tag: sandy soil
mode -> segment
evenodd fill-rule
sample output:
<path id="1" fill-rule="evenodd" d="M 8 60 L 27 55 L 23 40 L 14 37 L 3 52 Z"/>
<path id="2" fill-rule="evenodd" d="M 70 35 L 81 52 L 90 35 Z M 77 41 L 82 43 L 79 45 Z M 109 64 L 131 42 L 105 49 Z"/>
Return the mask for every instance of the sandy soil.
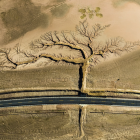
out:
<path id="1" fill-rule="evenodd" d="M 104 25 L 111 24 L 110 28 L 107 29 L 97 41 L 102 41 L 114 37 L 121 36 L 127 41 L 135 41 L 139 40 L 139 32 L 140 28 L 139 24 L 140 20 L 139 15 L 140 11 L 139 2 L 132 0 L 121 1 L 119 0 L 93 0 L 95 1 L 87 0 L 63 0 L 60 1 L 56 0 L 43 0 L 40 2 L 36 0 L 20 0 L 16 2 L 13 0 L 0 0 L 0 48 L 13 48 L 18 42 L 20 48 L 26 51 L 29 50 L 29 43 L 34 40 L 39 38 L 43 34 L 49 31 L 56 30 L 60 31 L 63 30 L 75 30 L 75 25 L 81 21 L 78 9 L 88 7 L 95 9 L 97 6 L 101 8 L 101 13 L 103 14 L 103 18 L 99 18 L 95 17 L 87 20 L 90 25 L 97 23 Z M 140 128 L 139 124 L 140 112 L 139 108 L 100 106 L 86 106 L 82 107 L 81 112 L 79 111 L 81 107 L 75 106 L 57 105 L 59 106 L 40 106 L 28 107 L 6 108 L 0 109 L 0 140 L 12 140 L 10 139 L 19 140 L 42 140 L 46 139 L 51 140 L 76 140 L 80 139 L 83 140 L 87 139 L 105 140 L 110 140 L 112 139 L 117 140 L 140 139 Z M 92 88 L 114 86 L 114 82 L 117 88 L 125 88 L 140 89 L 139 70 L 139 50 L 129 54 L 121 58 L 114 59 L 105 63 L 104 62 L 90 70 L 87 80 L 87 86 Z M 50 72 L 47 71 L 47 77 L 44 71 L 41 72 L 28 69 L 47 65 L 48 61 L 41 60 L 39 62 L 26 66 L 18 67 L 18 70 L 26 68 L 30 71 L 20 73 L 20 71 L 0 72 L 0 88 L 4 89 L 16 87 L 33 87 L 39 84 L 46 86 L 46 79 L 51 79 L 51 82 L 47 82 L 47 86 L 54 87 L 58 86 L 69 87 L 78 87 L 79 71 L 78 67 L 71 70 L 58 69 L 57 75 L 54 69 Z M 72 51 L 71 53 L 68 48 L 60 51 L 65 55 L 69 54 L 77 57 L 79 53 Z M 60 53 L 58 47 L 46 50 L 50 53 Z M 18 57 L 13 54 L 11 56 L 15 61 L 22 60 L 24 57 Z M 56 80 L 59 79 L 61 74 L 64 76 L 60 78 L 68 77 L 68 82 Z M 107 59 L 111 60 L 114 56 Z M 53 67 L 56 64 L 52 63 Z M 52 71 L 54 72 L 52 77 Z M 121 79 L 118 82 L 117 79 Z M 36 71 L 38 74 L 35 75 Z"/>
<path id="2" fill-rule="evenodd" d="M 39 2 L 35 0 L 30 1 L 36 6 L 40 6 L 41 8 L 40 12 L 49 15 L 50 13 L 51 8 L 54 6 L 66 4 L 66 5 L 71 6 L 70 9 L 61 12 L 61 13 L 65 13 L 59 16 L 60 17 L 50 16 L 53 18 L 49 18 L 50 24 L 46 27 L 44 28 L 40 27 L 41 23 L 40 22 L 38 27 L 37 25 L 34 29 L 30 30 L 30 24 L 34 26 L 34 20 L 30 21 L 32 22 L 27 22 L 27 25 L 29 29 L 23 34 L 16 39 L 6 45 L 2 45 L 1 47 L 15 46 L 15 44 L 20 43 L 21 47 L 24 48 L 28 46 L 29 42 L 30 42 L 35 39 L 39 38 L 39 36 L 50 30 L 73 30 L 75 29 L 75 25 L 80 21 L 80 13 L 78 13 L 78 8 L 90 7 L 94 9 L 98 6 L 99 7 L 101 7 L 101 13 L 102 11 L 104 17 L 102 18 L 97 18 L 95 15 L 94 19 L 89 20 L 89 23 L 92 23 L 111 24 L 111 27 L 106 30 L 104 35 L 101 37 L 105 39 L 111 37 L 122 36 L 125 40 L 130 41 L 135 41 L 139 40 L 139 32 L 137 32 L 139 29 L 139 15 L 138 13 L 140 12 L 138 3 L 132 0 L 131 1 L 127 1 L 123 4 L 121 6 L 121 1 L 119 6 L 115 7 L 114 6 L 114 1 L 116 0 L 108 0 L 104 1 L 100 0 L 96 0 L 92 1 L 88 0 L 86 2 L 86 4 L 84 0 L 76 0 L 78 1 L 72 0 L 61 0 L 61 2 L 48 0 Z M 13 0 L 1 0 L 0 5 L 1 7 L 0 12 L 6 12 L 10 9 L 15 8 L 17 8 L 17 6 Z M 2 42 L 4 38 L 3 37 L 7 31 L 8 30 L 9 30 L 0 19 L 1 24 L 0 28 L 2 29 L 1 32 L 1 42 Z M 33 16 L 34 19 L 39 15 L 36 15 L 36 17 Z M 45 7 L 50 6 L 48 9 Z M 30 0 L 28 0 L 29 3 Z M 34 6 L 33 9 L 34 11 Z"/>
<path id="3" fill-rule="evenodd" d="M 111 88 L 128 89 L 140 89 L 140 82 L 139 77 L 140 77 L 139 73 L 140 65 L 139 66 L 140 61 L 139 60 L 140 56 L 139 54 L 140 50 L 139 49 L 127 54 L 121 57 L 116 58 L 118 57 L 112 59 L 105 62 L 100 63 L 98 66 L 91 68 L 87 78 L 87 86 L 91 88 Z"/>
<path id="4" fill-rule="evenodd" d="M 51 106 L 47 105 L 49 106 L 44 106 L 24 107 L 19 107 L 3 109 L 0 109 L 0 118 L 1 126 L 0 124 L 1 135 L 0 139 L 3 140 L 9 140 L 13 139 L 18 140 L 25 139 L 38 140 L 38 139 L 42 140 L 47 139 L 47 140 L 54 139 L 64 139 L 67 137 L 68 140 L 77 138 L 79 134 L 78 119 L 78 113 L 79 111 L 78 106 L 54 106 L 56 105 Z"/>
<path id="5" fill-rule="evenodd" d="M 94 19 L 87 19 L 90 25 L 97 23 L 104 24 L 112 24 L 102 35 L 97 41 L 102 41 L 108 39 L 112 37 L 122 36 L 126 41 L 137 41 L 139 38 L 139 32 L 137 32 L 139 28 L 139 13 L 139 3 L 133 0 L 121 3 L 119 0 L 105 0 L 107 1 L 99 0 L 95 0 L 93 1 L 87 0 L 85 4 L 85 0 L 76 0 L 78 1 L 72 0 L 50 1 L 50 0 L 38 2 L 37 0 L 27 0 L 25 3 L 23 0 L 19 0 L 22 2 L 17 3 L 12 0 L 1 0 L 0 2 L 1 10 L 0 8 L 1 15 L 0 19 L 1 37 L 1 48 L 5 48 L 10 46 L 12 49 L 18 42 L 20 48 L 25 51 L 29 50 L 29 43 L 34 40 L 39 38 L 43 33 L 50 31 L 59 30 L 57 31 L 66 30 L 70 30 L 75 31 L 75 25 L 81 21 L 80 17 L 80 13 L 78 13 L 78 9 L 81 8 L 90 7 L 94 9 L 98 6 L 101 8 L 101 13 L 103 13 L 103 18 L 97 18 L 95 15 Z M 80 55 L 80 53 L 76 51 L 70 51 L 67 47 L 61 50 L 57 47 L 52 48 L 48 48 L 46 53 L 55 53 L 57 56 L 61 52 L 63 56 L 66 55 L 71 55 L 72 57 L 76 56 L 76 57 Z M 18 69 L 33 68 L 42 66 L 51 64 L 46 64 L 48 60 L 41 59 L 36 63 L 25 66 L 18 67 Z M 21 61 L 24 59 L 23 56 L 16 57 L 14 53 L 10 55 L 14 61 Z M 4 43 L 4 38 L 6 34 L 11 35 L 11 41 Z M 15 21 L 13 22 L 10 14 L 10 12 L 12 16 L 12 11 L 14 16 Z M 21 18 L 21 16 L 17 14 L 20 13 L 25 19 L 23 23 Z M 116 1 L 119 1 L 117 6 L 113 6 Z M 31 12 L 32 18 L 27 14 L 25 14 Z M 24 8 L 27 7 L 26 11 L 29 11 L 29 12 L 25 12 Z M 33 9 L 30 11 L 28 6 L 29 7 Z M 46 19 L 44 22 L 43 20 L 41 20 L 45 18 Z M 13 36 L 18 34 L 18 36 L 14 37 Z M 42 24 L 45 22 L 46 26 Z M 46 20 L 50 23 L 47 23 L 46 24 Z M 26 32 L 23 31 L 27 28 Z M 34 10 L 38 8 L 38 11 Z M 11 30 L 15 30 L 12 33 Z M 110 56 L 109 59 L 113 59 Z M 38 19 L 40 17 L 37 21 L 34 19 Z M 43 17 L 40 15 L 44 15 Z"/>
<path id="6" fill-rule="evenodd" d="M 42 106 L 18 107 L 0 108 L 0 118 L 1 126 L 0 124 L 1 135 L 0 139 L 5 140 L 10 140 L 14 138 L 15 140 L 24 139 L 39 140 L 37 139 L 44 140 L 44 139 L 49 140 L 53 139 L 56 140 L 61 140 L 65 139 L 70 140 L 86 140 L 86 139 L 90 140 L 95 139 L 100 140 L 104 139 L 105 140 L 110 140 L 112 139 L 117 140 L 122 139 L 120 140 L 133 139 L 139 139 L 140 137 L 139 130 L 140 132 L 140 125 L 139 121 L 140 115 L 140 108 L 136 107 L 128 107 L 93 105 L 86 106 L 72 105 L 44 105 Z M 81 114 L 79 111 L 81 107 Z"/>
<path id="7" fill-rule="evenodd" d="M 140 138 L 139 131 L 139 122 L 140 112 L 140 108 L 126 107 L 121 107 L 103 106 L 98 106 L 94 105 L 96 106 L 87 106 L 85 107 L 86 113 L 86 117 L 85 121 L 84 126 L 85 137 L 90 140 L 95 139 L 100 140 L 104 139 L 105 140 L 109 140 L 113 139 L 116 140 L 123 139 L 121 140 L 132 139 L 138 139 Z"/>

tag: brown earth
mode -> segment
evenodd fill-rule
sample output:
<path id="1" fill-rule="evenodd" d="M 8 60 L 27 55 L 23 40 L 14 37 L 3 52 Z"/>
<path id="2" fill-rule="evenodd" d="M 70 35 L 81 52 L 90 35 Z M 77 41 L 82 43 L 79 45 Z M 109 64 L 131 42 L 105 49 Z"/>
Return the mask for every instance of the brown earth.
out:
<path id="1" fill-rule="evenodd" d="M 52 65 L 43 68 L 33 69 L 18 70 L 8 71 L 4 71 L 0 72 L 0 99 L 11 98 L 25 97 L 38 96 L 44 96 L 71 95 L 78 95 L 78 92 L 74 91 L 69 91 L 66 89 L 72 89 L 79 90 L 78 85 L 79 87 L 79 82 L 78 84 L 79 78 L 79 66 L 77 65 L 55 65 L 51 66 Z M 24 92 L 24 89 L 29 90 L 36 90 L 38 89 L 43 90 L 45 91 L 37 92 Z M 57 89 L 65 89 L 61 91 L 57 91 Z M 6 92 L 9 94 L 7 94 L 4 92 L 8 90 L 12 92 Z M 55 89 L 54 91 L 52 90 L 53 91 L 47 89 Z M 49 90 L 47 91 L 44 90 Z M 11 91 L 16 91 L 14 92 Z M 22 91 L 20 92 L 17 91 Z"/>
<path id="2" fill-rule="evenodd" d="M 8 71 L 4 71 L 0 72 L 0 90 L 14 89 L 27 88 L 62 88 L 72 88 L 77 90 L 79 89 L 78 84 L 79 86 L 79 66 L 77 65 L 72 65 L 74 64 L 69 65 L 65 63 L 60 64 L 54 63 L 54 64 L 46 66 L 47 67 L 32 69 L 28 69 Z M 139 62 L 140 55 L 139 54 L 140 50 L 139 49 L 137 50 L 127 54 L 125 54 L 121 57 L 112 57 L 112 60 L 109 59 L 105 62 L 103 61 L 98 65 L 90 69 L 88 73 L 87 80 L 87 88 L 92 88 L 93 90 L 105 88 L 120 89 L 127 89 L 140 90 L 140 81 L 139 79 L 140 75 L 139 71 L 140 61 Z M 52 95 L 78 94 L 75 92 L 69 92 L 63 91 L 65 92 L 47 91 L 49 92 L 41 92 L 38 94 L 37 92 L 31 93 L 32 92 L 24 93 L 25 92 L 6 94 L 0 94 L 0 98 L 13 98 L 17 97 L 40 96 L 50 96 L 52 92 Z M 125 94 L 109 92 L 110 93 L 105 93 L 99 92 L 101 93 L 93 93 L 92 96 L 111 96 L 123 98 L 139 98 L 140 94 L 135 94 L 125 93 Z"/>
<path id="3" fill-rule="evenodd" d="M 78 92 L 76 91 L 71 91 L 66 90 L 62 91 L 51 91 L 37 92 L 23 92 L 17 93 L 19 92 L 15 93 L 17 92 L 13 93 L 7 94 L 1 94 L 0 97 L 1 101 L 3 99 L 9 99 L 19 98 L 23 97 L 21 98 L 35 97 L 39 97 L 46 96 L 44 97 L 55 96 L 69 96 L 67 95 L 72 96 L 78 96 Z"/>
<path id="4" fill-rule="evenodd" d="M 1 108 L 0 111 L 0 140 L 22 140 L 20 139 L 27 140 L 25 139 L 32 140 L 72 140 L 91 140 L 95 139 L 98 140 L 113 140 L 111 139 L 117 140 L 121 139 L 122 140 L 138 140 L 140 137 L 140 122 L 139 124 L 140 118 L 140 107 L 120 107 L 114 106 L 92 105 L 87 106 L 71 105 L 44 105 L 42 106 L 15 107 Z M 82 110 L 80 115 L 79 113 L 80 107 Z"/>
<path id="5" fill-rule="evenodd" d="M 4 71 L 0 72 L 0 89 L 5 89 L 18 88 L 22 88 L 41 87 L 73 87 L 77 88 L 78 87 L 79 73 L 79 66 L 56 66 L 52 65 L 54 66 L 50 66 L 38 69 L 32 69 L 16 71 L 17 70 L 9 71 Z"/>
<path id="6" fill-rule="evenodd" d="M 97 105 L 93 106 L 89 106 L 85 107 L 86 111 L 86 120 L 85 118 L 83 129 L 85 133 L 85 137 L 89 140 L 94 140 L 92 139 L 101 140 L 124 140 L 132 140 L 130 139 L 136 140 L 140 139 L 140 132 L 139 134 L 140 128 L 139 120 L 140 116 L 140 108 L 128 107 L 118 107 L 104 106 L 100 106 Z"/>
<path id="7" fill-rule="evenodd" d="M 140 75 L 139 71 L 140 67 L 140 49 L 139 49 L 124 55 L 120 57 L 113 58 L 104 62 L 104 61 L 92 68 L 88 74 L 87 79 L 87 87 L 90 88 L 108 88 L 127 89 L 135 89 L 139 90 L 140 88 Z"/>
<path id="8" fill-rule="evenodd" d="M 68 106 L 58 106 L 52 105 L 54 106 L 44 106 L 24 107 L 8 108 L 4 109 L 0 109 L 0 140 L 13 140 L 11 139 L 18 140 L 27 140 L 25 139 L 32 140 L 49 140 L 56 139 L 54 140 L 61 139 L 73 139 L 77 138 L 79 134 L 78 117 L 79 108 L 78 105 Z"/>

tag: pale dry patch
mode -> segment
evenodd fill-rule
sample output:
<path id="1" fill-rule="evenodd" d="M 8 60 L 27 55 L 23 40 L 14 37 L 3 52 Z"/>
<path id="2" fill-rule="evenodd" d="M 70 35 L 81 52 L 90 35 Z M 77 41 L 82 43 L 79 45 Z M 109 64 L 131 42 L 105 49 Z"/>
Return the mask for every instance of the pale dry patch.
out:
<path id="1" fill-rule="evenodd" d="M 25 35 L 18 39 L 2 47 L 10 46 L 11 47 L 15 45 L 16 43 L 20 43 L 22 48 L 23 48 L 27 47 L 30 42 L 35 39 L 40 38 L 38 37 L 46 32 L 53 30 L 59 30 L 57 31 L 66 30 L 73 30 L 75 29 L 75 25 L 78 24 L 79 20 L 81 20 L 80 18 L 80 14 L 78 11 L 78 9 L 86 7 L 90 7 L 94 9 L 97 6 L 101 7 L 101 13 L 102 11 L 104 17 L 102 18 L 98 18 L 95 16 L 93 20 L 88 20 L 90 24 L 96 23 L 107 24 L 111 24 L 111 27 L 105 31 L 105 34 L 100 38 L 105 39 L 107 39 L 111 37 L 121 36 L 127 40 L 132 41 L 140 40 L 139 39 L 139 33 L 138 31 L 140 27 L 139 26 L 139 14 L 140 10 L 139 9 L 139 5 L 138 5 L 134 3 L 128 2 L 118 8 L 114 8 L 111 0 L 101 1 L 103 0 L 96 0 L 92 1 L 88 0 L 86 2 L 86 4 L 84 0 L 80 0 L 74 1 L 76 0 L 70 0 L 72 1 L 67 0 L 66 3 L 69 4 L 73 5 L 73 6 L 67 15 L 61 18 L 57 18 L 52 21 L 48 28 L 40 29 L 42 28 L 37 28 L 25 34 Z M 42 6 L 46 5 L 51 1 L 43 1 L 39 2 L 35 0 L 33 2 Z M 49 11 L 45 10 L 43 12 L 49 13 Z M 11 6 L 11 4 L 8 5 Z M 7 4 L 9 3 L 8 1 Z"/>
<path id="2" fill-rule="evenodd" d="M 108 112 L 106 111 L 115 112 L 128 111 L 140 111 L 140 108 L 138 107 L 130 107 L 124 106 L 126 107 L 123 106 L 119 107 L 121 106 L 117 106 L 113 107 L 115 106 L 100 105 L 86 105 L 88 106 L 84 106 L 83 108 L 91 110 L 90 109 L 101 111 L 104 110 L 105 113 L 105 111 Z"/>
<path id="3" fill-rule="evenodd" d="M 79 109 L 80 105 L 57 105 L 56 108 L 59 109 L 64 109 L 68 110 L 75 109 Z"/>

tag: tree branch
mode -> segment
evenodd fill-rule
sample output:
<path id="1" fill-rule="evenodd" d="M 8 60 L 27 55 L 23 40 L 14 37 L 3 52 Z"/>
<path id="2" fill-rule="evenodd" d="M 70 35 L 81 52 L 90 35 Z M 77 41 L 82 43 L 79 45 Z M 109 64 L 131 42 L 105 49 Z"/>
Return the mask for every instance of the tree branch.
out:
<path id="1" fill-rule="evenodd" d="M 90 50 L 92 56 L 94 51 L 92 45 L 93 39 L 94 39 L 98 36 L 100 36 L 102 31 L 106 29 L 106 28 L 110 26 L 110 25 L 101 26 L 100 24 L 96 24 L 92 27 L 93 29 L 89 31 L 88 29 L 88 25 L 86 21 L 85 19 L 82 23 L 81 21 L 80 24 L 76 26 L 76 31 L 81 35 L 87 38 L 88 38 L 88 45 L 87 46 Z M 73 36 L 74 40 L 77 40 L 74 38 Z"/>
<path id="2" fill-rule="evenodd" d="M 61 31 L 62 36 L 66 42 L 70 44 L 74 45 L 76 44 L 69 39 L 68 38 L 66 35 L 67 34 L 63 31 Z"/>
<path id="3" fill-rule="evenodd" d="M 12 60 L 9 56 L 11 49 L 5 50 L 0 49 L 0 53 L 6 54 L 5 55 L 5 56 L 8 62 L 14 65 L 16 69 L 17 65 L 15 62 L 12 61 Z M 7 67 L 6 65 L 5 67 Z M 3 66 L 4 66 L 4 65 L 3 64 Z"/>
<path id="4" fill-rule="evenodd" d="M 20 65 L 25 64 L 34 63 L 39 59 L 43 57 L 44 58 L 48 58 L 54 61 L 64 61 L 70 63 L 81 64 L 85 64 L 85 62 L 88 66 L 92 61 L 96 65 L 99 61 L 98 56 L 104 57 L 105 59 L 105 55 L 111 53 L 118 54 L 123 51 L 128 51 L 132 49 L 135 45 L 139 45 L 140 43 L 139 42 L 131 43 L 128 42 L 124 44 L 124 43 L 121 38 L 116 38 L 106 41 L 104 45 L 99 44 L 97 47 L 94 47 L 93 41 L 96 37 L 101 35 L 101 32 L 105 29 L 111 25 L 109 25 L 101 26 L 100 24 L 96 24 L 93 26 L 91 31 L 88 27 L 88 23 L 85 19 L 84 21 L 79 23 L 80 24 L 76 26 L 76 30 L 80 36 L 83 36 L 82 41 L 78 38 L 80 37 L 73 33 L 69 31 L 68 34 L 66 32 L 62 31 L 60 36 L 57 31 L 51 32 L 49 32 L 43 35 L 38 39 L 31 43 L 33 49 L 39 49 L 39 51 L 46 49 L 46 48 L 55 46 L 66 47 L 70 48 L 72 50 L 77 50 L 81 52 L 82 56 L 81 58 L 64 57 L 61 55 L 57 56 L 48 54 L 46 53 L 38 55 L 37 56 L 31 53 L 25 52 L 26 51 L 21 51 L 19 47 L 15 49 L 17 54 L 22 53 L 20 54 L 24 54 L 24 56 L 28 58 L 28 60 L 20 62 L 15 62 L 11 59 L 9 54 L 10 54 L 11 49 L 7 50 L 0 49 L 0 53 L 2 58 L 4 58 L 0 63 L 0 67 L 11 67 L 15 68 Z M 85 45 L 90 51 L 90 55 L 88 55 L 84 49 L 83 49 Z M 13 66 L 6 65 L 4 64 L 9 63 L 13 65 Z M 83 41 L 83 40 L 87 40 L 85 41 Z"/>
<path id="5" fill-rule="evenodd" d="M 79 25 L 76 26 L 76 31 L 81 35 L 85 37 L 87 37 L 90 42 L 92 41 L 89 35 L 88 26 L 87 22 L 86 21 L 85 19 L 82 23 L 80 20 Z"/>
<path id="6" fill-rule="evenodd" d="M 87 42 L 87 44 L 83 42 L 82 42 L 75 37 L 74 33 L 70 32 L 71 35 L 73 39 L 76 43 L 80 45 L 87 46 L 88 44 Z"/>
<path id="7" fill-rule="evenodd" d="M 47 32 L 49 33 L 45 33 L 44 35 L 40 37 L 41 39 L 46 41 L 50 41 L 54 43 L 57 41 L 54 41 L 53 37 L 52 32 Z"/>
<path id="8" fill-rule="evenodd" d="M 104 57 L 104 54 L 109 53 L 113 53 L 119 55 L 119 53 L 124 52 L 122 51 L 127 51 L 127 52 L 134 48 L 135 46 L 135 44 L 130 42 L 125 42 L 121 39 L 123 38 L 118 37 L 117 38 L 111 39 L 107 41 L 106 42 L 104 46 L 101 47 L 103 48 L 99 48 L 99 46 L 97 50 L 96 48 L 96 52 L 95 50 L 93 55 L 99 55 L 103 57 Z"/>
<path id="9" fill-rule="evenodd" d="M 54 31 L 54 34 L 56 38 L 58 41 L 59 42 L 60 42 L 60 38 L 58 36 L 58 32 L 56 31 Z"/>
<path id="10" fill-rule="evenodd" d="M 87 55 L 85 51 L 80 47 L 76 45 L 73 45 L 69 43 L 60 42 L 56 42 L 52 44 L 45 44 L 43 45 L 48 47 L 49 46 L 59 45 L 62 46 L 66 46 L 72 49 L 79 50 L 81 53 L 84 59 L 87 58 Z"/>
<path id="11" fill-rule="evenodd" d="M 42 58 L 48 58 L 54 61 L 63 61 L 71 63 L 79 64 L 84 63 L 84 59 L 80 58 L 76 58 L 72 59 L 68 57 L 58 57 L 48 54 L 43 54 L 39 55 L 39 56 L 29 60 L 21 62 L 17 62 L 17 64 L 16 62 L 17 66 L 25 64 L 34 63 L 39 59 Z"/>
<path id="12" fill-rule="evenodd" d="M 47 54 L 42 54 L 38 56 L 41 57 L 49 58 L 55 61 L 63 61 L 71 63 L 79 64 L 84 63 L 84 59 L 80 58 L 76 58 L 72 59 L 68 57 L 57 57 Z"/>

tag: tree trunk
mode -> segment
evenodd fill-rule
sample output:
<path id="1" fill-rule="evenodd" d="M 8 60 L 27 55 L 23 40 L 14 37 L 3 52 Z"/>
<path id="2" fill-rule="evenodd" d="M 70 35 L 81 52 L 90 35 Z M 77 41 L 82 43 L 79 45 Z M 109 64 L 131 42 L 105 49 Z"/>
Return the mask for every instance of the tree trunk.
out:
<path id="1" fill-rule="evenodd" d="M 89 64 L 88 60 L 87 62 L 84 63 L 82 67 L 82 81 L 81 92 L 85 93 L 89 92 L 86 90 L 86 80 L 88 71 L 87 71 Z"/>

